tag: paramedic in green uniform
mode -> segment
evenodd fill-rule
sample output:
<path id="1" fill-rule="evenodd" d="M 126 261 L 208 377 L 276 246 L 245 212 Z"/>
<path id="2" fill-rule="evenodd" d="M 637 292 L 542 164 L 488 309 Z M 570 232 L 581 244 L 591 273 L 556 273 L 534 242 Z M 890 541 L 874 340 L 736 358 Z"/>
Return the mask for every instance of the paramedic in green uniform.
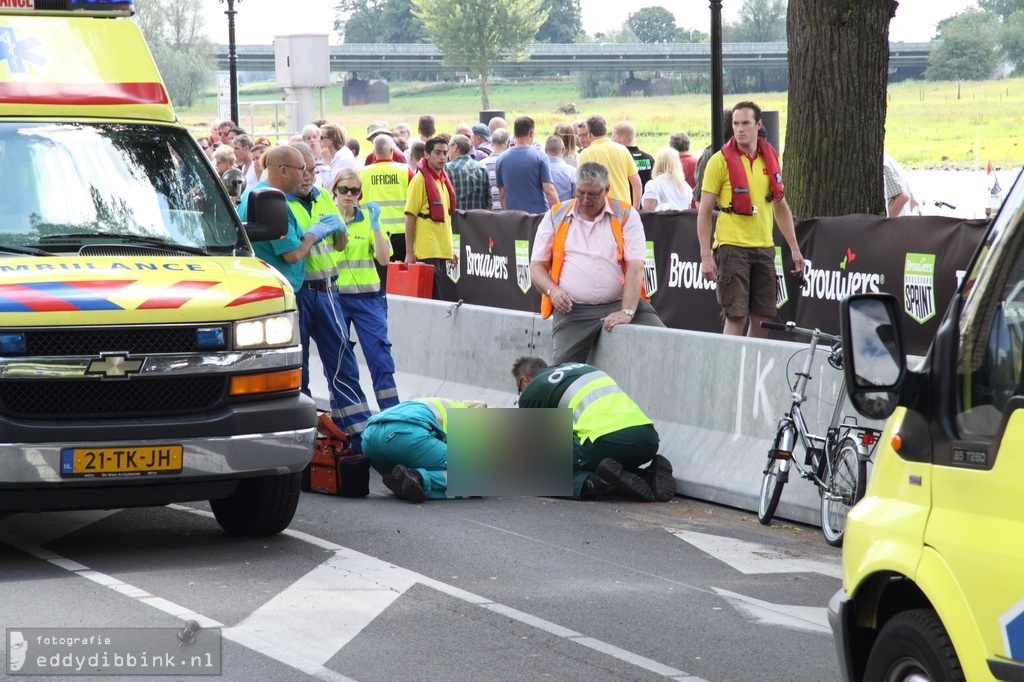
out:
<path id="1" fill-rule="evenodd" d="M 466 403 L 440 398 L 420 398 L 403 402 L 370 417 L 362 436 L 362 447 L 373 468 L 382 475 L 383 481 L 396 497 L 416 503 L 428 500 L 447 499 L 448 440 L 448 410 L 486 405 L 476 402 Z"/>
<path id="2" fill-rule="evenodd" d="M 518 404 L 520 408 L 567 408 L 573 410 L 573 498 L 590 499 L 612 492 L 641 501 L 668 501 L 675 495 L 676 485 L 670 461 L 658 454 L 659 438 L 652 422 L 606 373 L 593 366 L 579 363 L 567 363 L 550 367 L 539 357 L 521 357 L 514 363 L 512 371 L 520 394 Z"/>

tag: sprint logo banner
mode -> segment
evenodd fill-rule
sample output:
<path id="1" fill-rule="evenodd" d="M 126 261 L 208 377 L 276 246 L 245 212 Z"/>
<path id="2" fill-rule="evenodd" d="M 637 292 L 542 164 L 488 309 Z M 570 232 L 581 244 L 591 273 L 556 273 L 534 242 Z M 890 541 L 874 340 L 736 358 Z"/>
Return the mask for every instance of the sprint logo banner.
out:
<path id="1" fill-rule="evenodd" d="M 654 241 L 646 241 L 646 253 L 645 264 L 643 274 L 643 282 L 648 296 L 652 296 L 658 290 L 658 284 L 657 271 L 655 258 Z"/>
<path id="2" fill-rule="evenodd" d="M 929 254 L 907 253 L 904 268 L 904 301 L 906 313 L 917 322 L 922 324 L 935 315 L 936 310 L 934 286 L 935 276 L 935 254 Z"/>
<path id="3" fill-rule="evenodd" d="M 529 240 L 515 240 L 514 245 L 516 272 L 516 281 L 521 291 L 526 294 L 532 286 L 532 282 L 530 272 L 530 255 Z"/>
<path id="4" fill-rule="evenodd" d="M 777 299 L 776 308 L 779 309 L 789 300 L 788 290 L 785 277 L 784 265 L 781 246 L 775 246 L 775 257 L 774 262 L 775 266 Z"/>
<path id="5" fill-rule="evenodd" d="M 457 258 L 454 264 L 450 261 L 446 263 L 446 271 L 449 279 L 454 283 L 458 283 L 461 276 L 461 265 L 463 258 L 461 250 L 461 239 L 459 234 L 453 234 L 453 251 Z"/>

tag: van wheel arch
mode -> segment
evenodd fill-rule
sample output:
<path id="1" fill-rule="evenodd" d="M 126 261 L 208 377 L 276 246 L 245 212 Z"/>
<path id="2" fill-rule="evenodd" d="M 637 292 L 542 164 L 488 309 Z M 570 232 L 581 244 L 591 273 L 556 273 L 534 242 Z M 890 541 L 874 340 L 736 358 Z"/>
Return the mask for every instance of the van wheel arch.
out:
<path id="1" fill-rule="evenodd" d="M 901 574 L 889 572 L 881 572 L 864 579 L 858 587 L 853 597 L 856 624 L 855 632 L 851 632 L 851 647 L 856 669 L 854 673 L 854 680 L 863 680 L 867 663 L 878 634 L 888 621 L 898 614 L 909 610 L 933 608 L 927 597 L 913 581 Z"/>

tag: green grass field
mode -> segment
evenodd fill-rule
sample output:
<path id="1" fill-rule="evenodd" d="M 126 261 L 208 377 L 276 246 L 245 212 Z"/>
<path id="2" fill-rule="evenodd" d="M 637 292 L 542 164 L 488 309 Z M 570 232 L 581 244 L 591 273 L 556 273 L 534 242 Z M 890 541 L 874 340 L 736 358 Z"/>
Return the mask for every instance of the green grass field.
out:
<path id="1" fill-rule="evenodd" d="M 908 168 L 970 168 L 990 162 L 997 168 L 1020 167 L 1024 161 L 1024 79 L 1007 79 L 983 82 L 906 82 L 889 85 L 886 149 Z M 504 110 L 509 124 L 516 116 L 529 115 L 537 122 L 538 137 L 549 134 L 556 122 L 601 112 L 610 123 L 631 120 L 639 132 L 638 146 L 650 152 L 667 145 L 669 134 L 683 129 L 689 133 L 694 150 L 702 149 L 710 140 L 710 98 L 706 95 L 586 99 L 578 98 L 575 80 L 533 80 L 490 84 L 491 109 Z M 391 104 L 342 107 L 341 85 L 328 89 L 326 119 L 342 124 L 362 141 L 367 124 L 382 119 L 393 125 L 403 121 L 414 128 L 420 114 L 433 114 L 441 131 L 451 132 L 458 122 L 475 122 L 480 108 L 479 86 L 431 83 L 396 83 L 391 88 Z M 177 108 L 178 116 L 195 131 L 203 133 L 218 110 L 213 92 L 189 108 Z M 243 86 L 239 95 L 241 126 L 251 128 L 246 102 L 280 100 L 284 93 L 269 84 Z M 726 105 L 744 99 L 754 99 L 766 110 L 779 110 L 782 141 L 785 137 L 787 93 L 750 93 L 724 96 Z M 272 107 L 259 107 L 254 125 L 257 132 L 264 135 L 272 130 Z M 556 114 L 556 108 L 574 102 L 578 116 Z"/>

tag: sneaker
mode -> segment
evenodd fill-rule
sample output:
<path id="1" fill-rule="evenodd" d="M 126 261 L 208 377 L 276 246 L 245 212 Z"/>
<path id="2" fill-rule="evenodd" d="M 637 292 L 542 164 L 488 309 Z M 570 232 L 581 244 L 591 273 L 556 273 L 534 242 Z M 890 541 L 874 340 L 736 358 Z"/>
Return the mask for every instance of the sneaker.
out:
<path id="1" fill-rule="evenodd" d="M 607 458 L 601 461 L 596 471 L 599 477 L 613 486 L 616 493 L 628 497 L 648 502 L 655 502 L 655 495 L 648 483 L 641 477 L 624 469 L 620 462 Z"/>
<path id="2" fill-rule="evenodd" d="M 391 472 L 392 482 L 395 487 L 388 486 L 397 497 L 415 503 L 421 503 L 425 501 L 425 491 L 422 479 L 418 472 L 411 470 L 403 465 L 396 465 Z"/>
<path id="3" fill-rule="evenodd" d="M 662 502 L 671 500 L 677 492 L 677 484 L 674 478 L 671 463 L 663 456 L 656 454 L 646 471 L 646 480 L 653 492 L 657 501 Z"/>
<path id="4" fill-rule="evenodd" d="M 387 488 L 397 497 L 400 495 L 400 489 L 394 476 L 392 470 L 382 474 L 382 481 Z"/>
<path id="5" fill-rule="evenodd" d="M 590 500 L 609 495 L 614 491 L 614 486 L 601 478 L 595 473 L 591 473 L 585 480 L 580 494 L 581 500 Z"/>

